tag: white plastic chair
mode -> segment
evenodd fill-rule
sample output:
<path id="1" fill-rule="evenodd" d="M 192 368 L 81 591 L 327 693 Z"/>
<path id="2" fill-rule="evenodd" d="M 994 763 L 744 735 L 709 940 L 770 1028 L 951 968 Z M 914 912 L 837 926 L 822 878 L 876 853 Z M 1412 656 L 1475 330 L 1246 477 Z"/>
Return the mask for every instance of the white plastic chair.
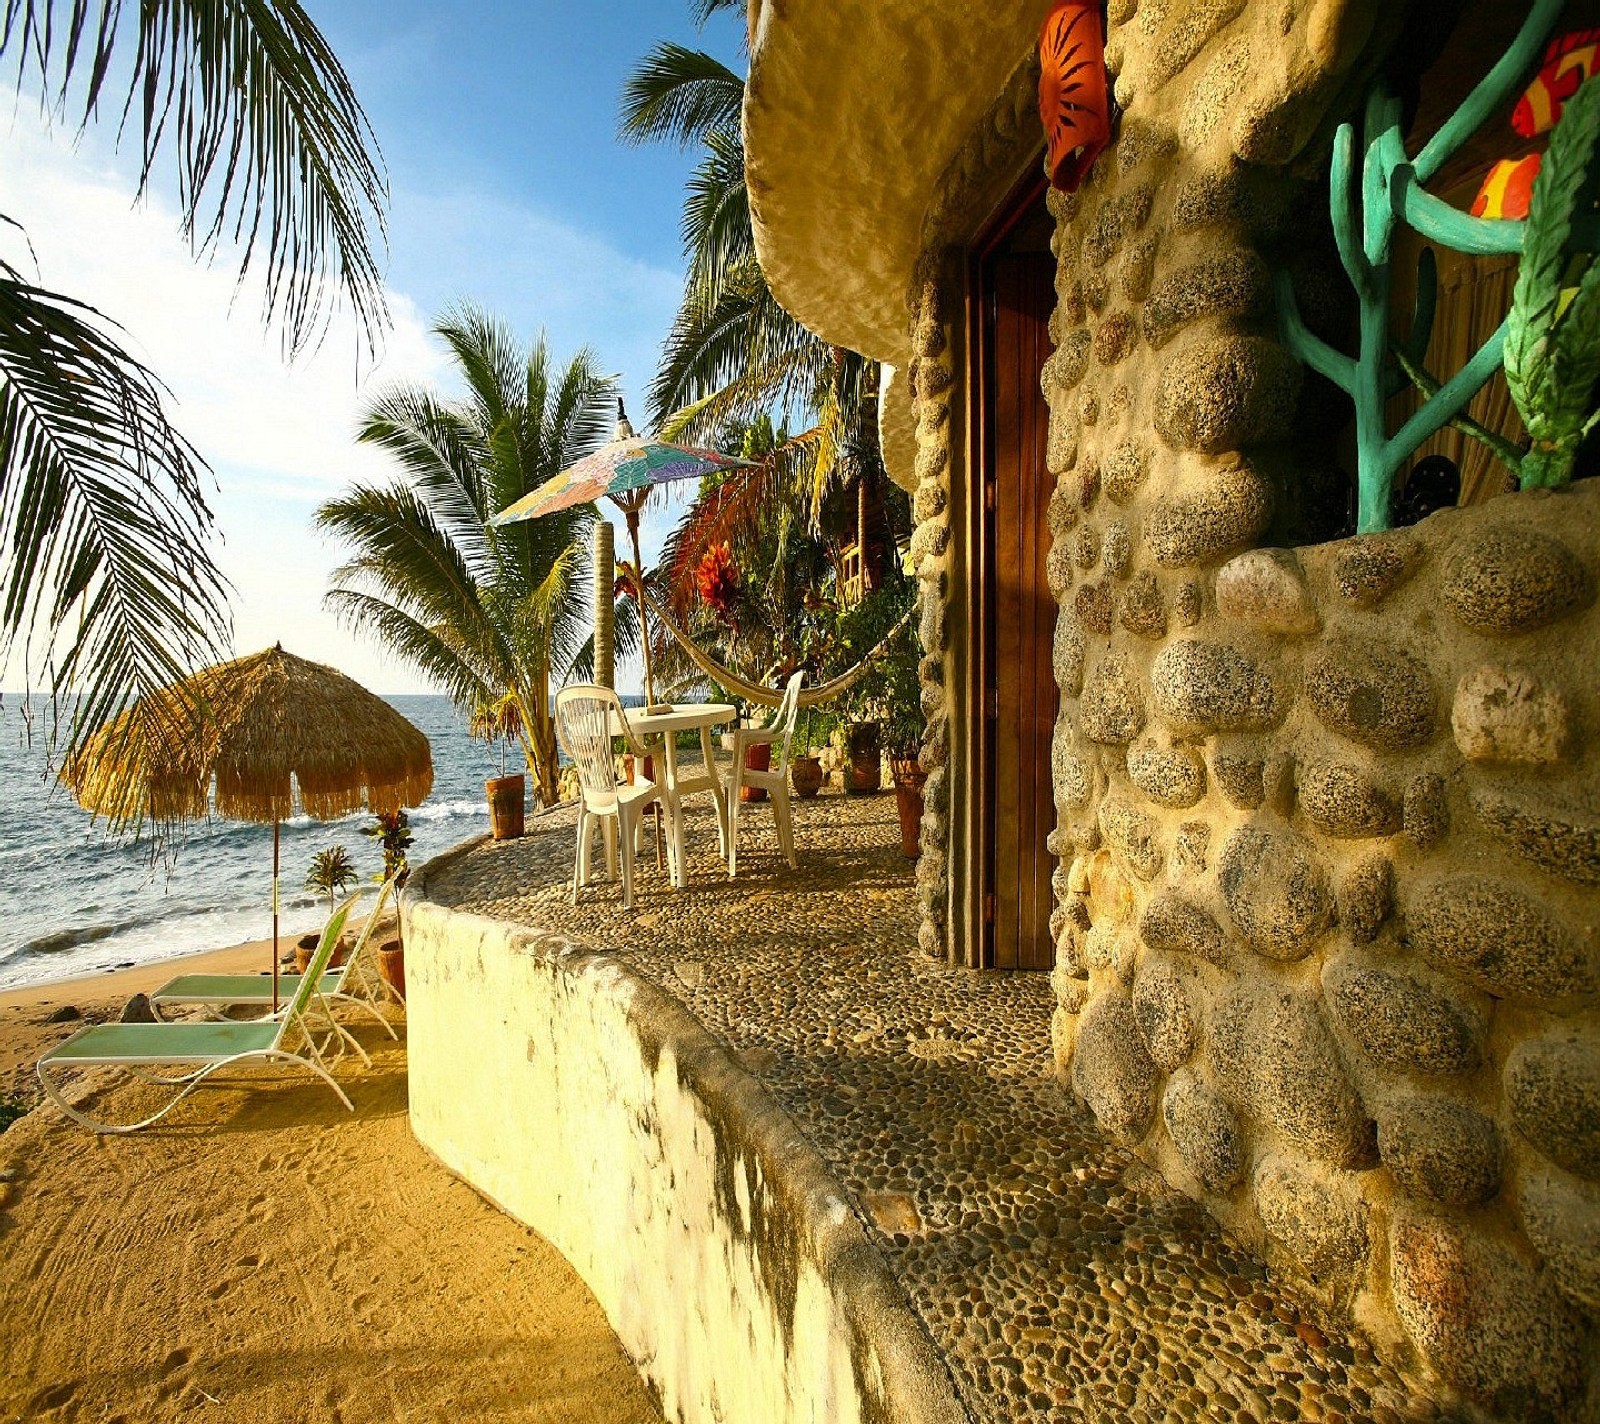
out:
<path id="1" fill-rule="evenodd" d="M 630 727 L 622 703 L 613 690 L 597 685 L 578 684 L 561 689 L 556 695 L 556 728 L 560 745 L 578 769 L 580 788 L 572 904 L 577 904 L 578 890 L 589 883 L 593 831 L 597 823 L 605 823 L 608 870 L 614 870 L 613 860 L 618 841 L 620 849 L 623 907 L 632 909 L 633 873 L 643 809 L 662 794 L 654 781 L 638 779 L 632 784 L 618 782 L 612 755 L 613 727 L 618 725 L 638 767 L 644 754 Z"/>
<path id="2" fill-rule="evenodd" d="M 736 876 L 742 788 L 746 786 L 765 788 L 771 801 L 781 850 L 791 869 L 798 867 L 794 851 L 787 770 L 790 747 L 798 712 L 798 699 L 804 672 L 796 672 L 789 680 L 782 700 L 767 724 L 758 728 L 739 728 L 733 732 L 733 764 L 729 779 L 728 805 L 729 809 L 728 861 L 730 878 Z M 777 746 L 781 741 L 774 768 L 767 771 L 752 770 L 745 766 L 747 748 L 763 744 Z"/>

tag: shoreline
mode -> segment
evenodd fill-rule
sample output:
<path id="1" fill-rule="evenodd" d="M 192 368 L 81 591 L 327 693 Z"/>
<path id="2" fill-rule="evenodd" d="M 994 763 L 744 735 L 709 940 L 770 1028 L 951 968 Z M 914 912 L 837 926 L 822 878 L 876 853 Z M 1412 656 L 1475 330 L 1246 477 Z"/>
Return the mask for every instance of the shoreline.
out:
<path id="1" fill-rule="evenodd" d="M 8 1008 L 53 1002 L 47 995 L 70 995 L 75 988 L 99 1000 L 120 992 L 123 1000 L 138 992 L 148 992 L 180 973 L 244 973 L 258 968 L 270 973 L 271 939 L 265 938 L 223 947 L 197 950 L 123 967 L 91 970 L 0 989 L 0 1012 Z M 280 935 L 280 950 L 291 949 L 300 935 Z"/>

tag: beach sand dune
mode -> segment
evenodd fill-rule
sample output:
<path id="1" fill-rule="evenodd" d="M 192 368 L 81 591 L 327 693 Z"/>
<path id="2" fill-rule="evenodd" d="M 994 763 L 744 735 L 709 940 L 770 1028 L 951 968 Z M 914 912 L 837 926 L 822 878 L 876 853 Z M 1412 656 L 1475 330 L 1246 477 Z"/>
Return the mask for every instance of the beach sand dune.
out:
<path id="1" fill-rule="evenodd" d="M 408 1127 L 404 1049 L 368 1026 L 359 1033 L 375 1060 L 370 1070 L 349 1056 L 335 1072 L 358 1108 L 352 1115 L 310 1075 L 242 1080 L 196 1092 L 163 1125 L 128 1138 L 94 1137 L 45 1104 L 0 1135 L 0 1421 L 192 1421 L 196 1424 L 362 1424 L 366 1421 L 655 1421 L 660 1418 L 592 1296 L 551 1245 L 486 1203 L 422 1152 Z M 87 1095 L 102 1114 L 136 1108 L 144 1088 L 90 1088 Z M 73 1025 L 35 1026 L 42 1013 L 11 1015 L 11 1036 L 59 1037 Z M 105 1012 L 89 992 L 40 994 Z"/>

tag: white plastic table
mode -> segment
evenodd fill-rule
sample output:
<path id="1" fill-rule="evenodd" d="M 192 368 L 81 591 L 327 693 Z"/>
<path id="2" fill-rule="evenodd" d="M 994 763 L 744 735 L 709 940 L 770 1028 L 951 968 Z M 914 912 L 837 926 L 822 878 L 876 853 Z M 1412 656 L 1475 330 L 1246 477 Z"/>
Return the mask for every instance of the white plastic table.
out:
<path id="1" fill-rule="evenodd" d="M 626 714 L 629 729 L 652 756 L 660 755 L 663 775 L 657 778 L 668 809 L 671 832 L 669 858 L 673 884 L 681 889 L 688 884 L 680 809 L 681 797 L 708 789 L 714 797 L 718 819 L 719 853 L 727 859 L 728 810 L 725 790 L 719 775 L 711 743 L 711 728 L 738 718 L 737 707 L 722 703 L 697 704 L 672 704 L 669 711 L 646 714 L 643 709 L 629 709 Z M 687 777 L 679 775 L 676 744 L 677 732 L 698 729 L 705 766 L 703 774 Z M 622 728 L 613 715 L 612 735 L 622 736 Z"/>

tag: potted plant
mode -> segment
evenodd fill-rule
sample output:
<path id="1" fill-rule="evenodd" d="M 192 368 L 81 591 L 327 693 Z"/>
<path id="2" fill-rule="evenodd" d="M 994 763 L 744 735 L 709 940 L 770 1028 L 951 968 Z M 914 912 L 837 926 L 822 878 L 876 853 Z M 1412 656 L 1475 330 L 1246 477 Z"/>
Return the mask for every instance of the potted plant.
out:
<path id="1" fill-rule="evenodd" d="M 335 845 L 317 852 L 313 857 L 303 887 L 327 897 L 330 917 L 334 911 L 336 895 L 358 882 L 359 877 L 343 845 Z M 297 972 L 304 974 L 320 940 L 320 934 L 313 932 L 301 937 L 297 944 L 295 959 Z M 347 951 L 342 946 L 334 954 L 331 966 L 341 965 Z"/>
<path id="2" fill-rule="evenodd" d="M 818 794 L 824 779 L 821 762 L 810 742 L 811 726 L 811 710 L 808 706 L 806 713 L 805 733 L 802 744 L 806 749 L 791 759 L 790 770 L 791 784 L 797 796 L 803 799 L 810 799 Z"/>
<path id="3" fill-rule="evenodd" d="M 399 911 L 399 893 L 409 877 L 408 850 L 415 840 L 409 829 L 408 815 L 403 808 L 392 813 L 376 813 L 373 824 L 364 829 L 364 834 L 380 842 L 383 856 L 383 869 L 379 877 L 380 883 L 394 877 L 396 884 L 395 919 L 395 937 L 380 944 L 378 954 L 380 972 L 385 982 L 403 1003 L 405 996 L 404 954 L 402 920 Z"/>
<path id="4" fill-rule="evenodd" d="M 863 626 L 852 633 L 855 643 L 879 649 L 850 690 L 847 711 L 852 720 L 845 735 L 848 760 L 845 767 L 846 789 L 858 791 L 877 790 L 881 784 L 880 754 L 887 751 L 895 786 L 904 853 L 911 858 L 919 853 L 924 775 L 919 760 L 923 723 L 918 667 L 920 654 L 915 629 L 908 627 L 883 645 L 883 639 L 897 626 L 914 594 L 909 579 L 887 588 L 862 605 L 858 615 Z"/>
<path id="5" fill-rule="evenodd" d="M 852 721 L 845 730 L 848 759 L 844 772 L 846 791 L 855 794 L 873 793 L 881 788 L 880 724 L 874 719 Z"/>
<path id="6" fill-rule="evenodd" d="M 912 860 L 920 855 L 920 831 L 924 808 L 923 787 L 928 776 L 920 763 L 920 744 L 924 727 L 917 669 L 918 657 L 914 639 L 908 636 L 905 648 L 889 652 L 884 659 L 887 748 L 895 790 L 903 855 Z"/>
<path id="7" fill-rule="evenodd" d="M 497 841 L 522 837 L 525 827 L 525 776 L 521 773 L 507 775 L 506 770 L 506 744 L 522 736 L 523 724 L 520 704 L 514 694 L 509 692 L 494 701 L 480 703 L 473 713 L 469 728 L 471 737 L 491 743 L 499 742 L 501 751 L 501 776 L 485 780 L 485 790 L 490 813 L 492 837 Z"/>

